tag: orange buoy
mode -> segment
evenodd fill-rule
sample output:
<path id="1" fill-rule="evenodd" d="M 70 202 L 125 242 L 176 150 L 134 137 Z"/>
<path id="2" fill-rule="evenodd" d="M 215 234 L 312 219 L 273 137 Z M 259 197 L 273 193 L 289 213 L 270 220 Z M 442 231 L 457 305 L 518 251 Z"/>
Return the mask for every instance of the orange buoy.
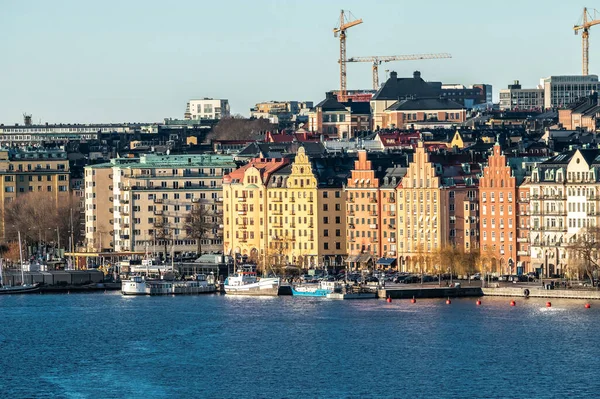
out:
<path id="1" fill-rule="evenodd" d="M 585 307 L 587 309 L 591 308 L 591 306 L 588 302 L 587 304 L 586 302 Z"/>
<path id="2" fill-rule="evenodd" d="M 513 307 L 516 306 L 516 302 L 513 300 L 511 300 L 510 305 L 511 306 Z"/>
<path id="3" fill-rule="evenodd" d="M 416 303 L 416 299 L 413 297 L 411 300 L 412 305 L 413 304 Z"/>
<path id="4" fill-rule="evenodd" d="M 481 300 L 477 300 L 476 303 L 477 306 L 480 306 L 482 304 Z"/>
<path id="5" fill-rule="evenodd" d="M 388 297 L 387 300 L 388 303 L 391 303 L 392 301 L 391 297 Z"/>
<path id="6" fill-rule="evenodd" d="M 546 304 L 546 308 L 547 306 L 548 308 L 552 306 L 551 302 L 547 302 Z"/>
<path id="7" fill-rule="evenodd" d="M 446 301 L 446 304 L 450 305 L 451 303 L 451 301 L 449 297 Z"/>

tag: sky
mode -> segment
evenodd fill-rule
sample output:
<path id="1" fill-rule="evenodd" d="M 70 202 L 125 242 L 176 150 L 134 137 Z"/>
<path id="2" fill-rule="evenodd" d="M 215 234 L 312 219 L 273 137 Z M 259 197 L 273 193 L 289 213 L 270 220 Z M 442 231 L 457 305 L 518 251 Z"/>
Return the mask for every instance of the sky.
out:
<path id="1" fill-rule="evenodd" d="M 524 87 L 535 87 L 543 76 L 581 73 L 581 36 L 574 36 L 572 26 L 580 21 L 584 4 L 577 0 L 505 0 L 492 2 L 476 0 L 369 0 L 239 1 L 165 0 L 0 0 L 0 124 L 22 123 L 23 112 L 32 113 L 34 123 L 161 122 L 165 117 L 182 118 L 188 99 L 209 97 L 229 99 L 232 112 L 248 116 L 250 108 L 257 102 L 273 100 L 296 100 L 321 101 L 326 91 L 339 88 L 339 42 L 332 33 L 343 7 L 364 23 L 348 30 L 347 56 L 395 55 L 444 52 L 452 54 L 452 59 L 395 62 L 380 66 L 380 80 L 386 69 L 398 71 L 398 77 L 411 76 L 414 70 L 420 70 L 425 80 L 465 84 L 483 83 L 492 84 L 496 100 L 500 89 L 518 79 Z M 371 65 L 367 63 L 348 64 L 348 89 L 367 89 L 371 87 Z M 600 27 L 590 30 L 590 73 L 600 73 L 600 31 Z"/>

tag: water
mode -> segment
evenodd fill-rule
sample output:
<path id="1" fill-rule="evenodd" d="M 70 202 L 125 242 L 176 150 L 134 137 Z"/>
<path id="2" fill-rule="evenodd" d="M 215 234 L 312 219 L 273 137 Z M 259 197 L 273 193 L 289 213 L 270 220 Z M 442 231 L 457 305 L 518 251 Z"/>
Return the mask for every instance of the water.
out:
<path id="1" fill-rule="evenodd" d="M 457 299 L 447 306 L 443 300 L 420 300 L 415 305 L 397 299 L 391 304 L 381 300 L 331 301 L 318 298 L 262 298 L 219 296 L 159 297 L 124 297 L 116 293 L 102 294 L 2 296 L 0 300 L 0 397 L 7 398 L 464 398 L 472 397 L 515 398 L 599 397 L 600 393 L 597 371 L 600 367 L 600 349 L 597 344 L 599 304 L 593 303 L 592 309 L 584 309 L 582 301 L 553 301 L 553 308 L 547 309 L 543 300 L 519 300 L 514 308 L 509 307 L 509 298 L 484 298 L 482 307 L 475 306 L 475 299 Z"/>

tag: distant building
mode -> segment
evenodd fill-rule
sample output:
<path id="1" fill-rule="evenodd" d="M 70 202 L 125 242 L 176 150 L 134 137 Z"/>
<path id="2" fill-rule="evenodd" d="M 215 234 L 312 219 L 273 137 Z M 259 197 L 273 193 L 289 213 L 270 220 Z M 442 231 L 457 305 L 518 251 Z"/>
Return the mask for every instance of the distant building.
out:
<path id="1" fill-rule="evenodd" d="M 501 110 L 540 110 L 544 108 L 544 88 L 526 89 L 522 88 L 518 80 L 516 80 L 512 85 L 508 85 L 508 89 L 500 89 L 500 103 L 499 105 Z"/>
<path id="2" fill-rule="evenodd" d="M 141 130 L 142 124 L 123 124 L 54 124 L 32 125 L 0 125 L 0 144 L 25 144 L 34 145 L 42 143 L 55 143 L 62 144 L 74 141 L 84 141 L 99 140 L 102 134 L 133 134 Z"/>
<path id="3" fill-rule="evenodd" d="M 268 102 L 257 103 L 254 107 L 250 109 L 250 117 L 269 119 L 270 122 L 275 124 L 279 123 L 288 122 L 296 120 L 297 116 L 308 112 L 309 109 L 313 107 L 313 101 L 270 101 Z"/>
<path id="4" fill-rule="evenodd" d="M 600 89 L 600 85 L 597 75 L 589 75 L 585 76 L 579 75 L 567 75 L 565 76 L 552 76 L 541 79 L 541 85 L 544 90 L 544 104 L 545 108 L 565 107 L 575 102 L 582 97 L 588 96 L 594 92 L 596 92 Z"/>
<path id="5" fill-rule="evenodd" d="M 597 120 L 600 113 L 600 105 L 598 101 L 598 93 L 595 92 L 590 95 L 580 99 L 576 102 L 562 109 L 558 110 L 559 122 L 565 130 L 583 129 L 589 132 L 595 132 L 597 128 Z"/>
<path id="6" fill-rule="evenodd" d="M 411 99 L 401 100 L 388 107 L 384 112 L 382 118 L 382 128 L 397 128 L 402 129 L 408 127 L 414 123 L 419 123 L 422 127 L 424 122 L 431 123 L 437 126 L 441 124 L 445 124 L 449 125 L 461 123 L 466 120 L 466 108 L 462 105 L 454 101 L 443 98 L 421 98 L 417 99 Z"/>
<path id="7" fill-rule="evenodd" d="M 228 100 L 222 99 L 205 98 L 203 99 L 196 99 L 188 101 L 184 117 L 186 119 L 198 120 L 207 119 L 217 120 L 219 119 L 230 116 L 230 108 Z"/>
<path id="8" fill-rule="evenodd" d="M 309 114 L 308 130 L 312 132 L 325 134 L 342 139 L 351 138 L 355 137 L 357 132 L 369 130 L 371 123 L 371 111 L 368 102 L 356 102 L 352 101 L 344 102 L 339 102 L 333 92 L 328 92 L 325 99 L 316 105 Z"/>

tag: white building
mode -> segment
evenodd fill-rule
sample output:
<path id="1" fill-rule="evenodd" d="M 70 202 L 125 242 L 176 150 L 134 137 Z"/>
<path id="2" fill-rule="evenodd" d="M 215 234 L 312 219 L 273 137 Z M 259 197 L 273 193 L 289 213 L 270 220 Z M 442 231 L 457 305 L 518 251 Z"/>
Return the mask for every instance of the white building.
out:
<path id="1" fill-rule="evenodd" d="M 202 99 L 198 99 L 190 100 L 187 105 L 184 117 L 186 119 L 200 120 L 205 119 L 213 119 L 211 120 L 219 119 L 230 116 L 230 109 L 228 100 L 224 99 L 219 99 L 206 98 Z"/>
<path id="2" fill-rule="evenodd" d="M 598 91 L 600 88 L 597 75 L 567 75 L 563 76 L 552 76 L 541 79 L 540 83 L 544 90 L 544 104 L 545 108 L 558 107 L 566 106 L 574 102 L 581 97 L 588 96 L 593 92 Z"/>

